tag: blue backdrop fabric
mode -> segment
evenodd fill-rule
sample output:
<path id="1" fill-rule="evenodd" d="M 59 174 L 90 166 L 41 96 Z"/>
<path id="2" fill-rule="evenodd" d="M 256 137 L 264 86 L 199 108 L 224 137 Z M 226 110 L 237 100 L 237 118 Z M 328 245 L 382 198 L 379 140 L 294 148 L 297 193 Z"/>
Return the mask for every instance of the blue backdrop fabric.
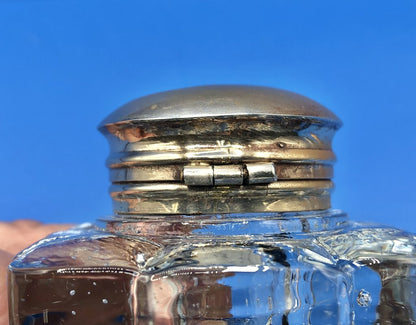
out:
<path id="1" fill-rule="evenodd" d="M 270 86 L 291 90 L 312 98 L 332 109 L 345 123 L 336 137 L 334 145 L 338 158 L 333 206 L 348 211 L 352 219 L 390 224 L 416 232 L 415 185 L 416 141 L 415 137 L 416 49 L 416 1 L 221 1 L 217 0 L 135 1 L 96 0 L 80 1 L 0 0 L 0 121 L 1 155 L 0 220 L 31 218 L 46 222 L 84 222 L 111 214 L 111 201 L 108 195 L 108 174 L 104 164 L 108 151 L 107 144 L 96 128 L 101 119 L 119 106 L 137 97 L 158 91 L 203 84 L 250 84 Z"/>

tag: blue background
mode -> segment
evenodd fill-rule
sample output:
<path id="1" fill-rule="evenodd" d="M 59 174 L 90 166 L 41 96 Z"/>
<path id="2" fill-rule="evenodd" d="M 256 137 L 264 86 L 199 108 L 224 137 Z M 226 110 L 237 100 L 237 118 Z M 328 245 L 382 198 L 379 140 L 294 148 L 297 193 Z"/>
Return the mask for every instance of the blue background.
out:
<path id="1" fill-rule="evenodd" d="M 332 206 L 347 210 L 352 218 L 390 224 L 416 232 L 415 151 L 416 2 L 412 1 L 205 1 L 118 1 L 114 0 L 62 1 L 0 1 L 0 121 L 1 157 L 0 219 L 32 218 L 47 222 L 83 222 L 111 214 L 111 203 L 107 191 L 109 184 L 104 162 L 108 153 L 107 144 L 96 128 L 101 119 L 122 104 L 139 96 L 168 89 L 205 84 L 252 84 L 278 87 L 301 93 L 320 102 L 333 110 L 345 122 L 334 142 L 339 161 L 336 167 L 336 189 Z"/>

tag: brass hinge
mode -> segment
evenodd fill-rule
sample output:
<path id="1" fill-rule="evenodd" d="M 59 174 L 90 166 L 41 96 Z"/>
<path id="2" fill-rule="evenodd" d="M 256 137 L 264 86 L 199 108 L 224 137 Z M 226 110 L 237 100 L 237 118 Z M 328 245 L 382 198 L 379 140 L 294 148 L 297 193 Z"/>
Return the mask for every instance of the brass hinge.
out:
<path id="1" fill-rule="evenodd" d="M 277 178 L 274 163 L 254 163 L 238 165 L 192 165 L 184 166 L 183 173 L 184 183 L 189 186 L 209 186 L 232 185 L 255 184 L 265 184 L 273 182 L 277 180 Z"/>

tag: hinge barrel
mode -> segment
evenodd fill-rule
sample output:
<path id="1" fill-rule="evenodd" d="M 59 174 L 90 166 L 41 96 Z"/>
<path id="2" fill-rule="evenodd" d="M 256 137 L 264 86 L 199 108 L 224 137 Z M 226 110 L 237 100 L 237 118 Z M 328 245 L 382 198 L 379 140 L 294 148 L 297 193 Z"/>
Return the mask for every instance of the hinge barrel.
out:
<path id="1" fill-rule="evenodd" d="M 241 165 L 234 165 L 193 166 L 185 166 L 183 170 L 184 181 L 185 185 L 192 186 L 209 186 L 232 185 L 255 184 L 265 184 L 277 181 L 276 171 L 274 163 L 266 162 L 268 163 L 253 163 Z"/>

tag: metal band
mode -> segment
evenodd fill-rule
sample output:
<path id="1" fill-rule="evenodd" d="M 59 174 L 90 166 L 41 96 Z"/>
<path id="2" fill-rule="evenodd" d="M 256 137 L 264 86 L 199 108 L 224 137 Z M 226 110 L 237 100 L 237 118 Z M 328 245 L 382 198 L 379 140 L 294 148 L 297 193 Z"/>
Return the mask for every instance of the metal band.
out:
<path id="1" fill-rule="evenodd" d="M 176 165 L 152 165 L 136 167 L 110 169 L 110 179 L 112 183 L 137 183 L 150 182 L 154 183 L 163 182 L 184 182 L 183 170 L 185 165 L 181 164 Z M 276 177 L 280 180 L 287 180 L 291 179 L 295 180 L 318 179 L 331 179 L 333 176 L 333 165 L 317 164 L 289 164 L 275 163 Z M 196 167 L 211 169 L 211 166 L 207 165 L 197 165 Z M 213 182 L 207 181 L 206 186 L 213 185 Z"/>
<path id="2" fill-rule="evenodd" d="M 113 199 L 115 212 L 122 214 L 189 214 L 224 213 L 237 213 L 243 211 L 247 213 L 254 212 L 293 211 L 316 210 L 322 210 L 330 208 L 330 192 L 333 185 L 331 181 L 318 180 L 316 181 L 280 181 L 265 185 L 231 186 L 203 187 L 190 187 L 180 184 L 153 184 L 121 185 L 113 186 L 110 191 Z"/>

